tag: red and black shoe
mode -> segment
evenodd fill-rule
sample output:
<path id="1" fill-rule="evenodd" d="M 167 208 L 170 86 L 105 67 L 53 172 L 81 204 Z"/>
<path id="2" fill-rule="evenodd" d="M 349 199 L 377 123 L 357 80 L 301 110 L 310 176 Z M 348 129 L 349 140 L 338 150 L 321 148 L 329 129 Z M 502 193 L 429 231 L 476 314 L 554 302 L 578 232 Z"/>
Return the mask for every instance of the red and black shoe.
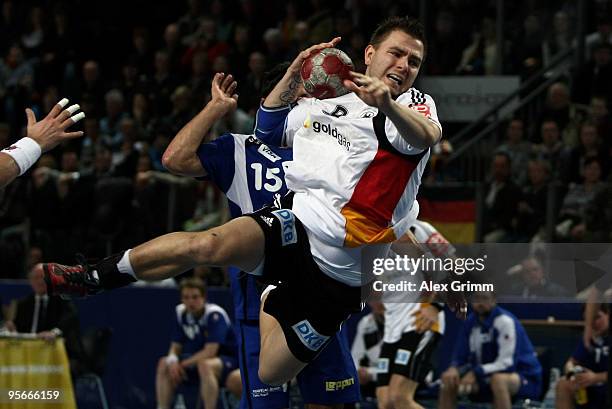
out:
<path id="1" fill-rule="evenodd" d="M 47 291 L 48 295 L 58 295 L 64 299 L 81 298 L 102 292 L 102 288 L 96 272 L 86 263 L 83 255 L 77 255 L 76 260 L 78 264 L 73 266 L 62 265 L 55 263 L 47 263 L 43 264 L 44 279 L 47 286 Z"/>

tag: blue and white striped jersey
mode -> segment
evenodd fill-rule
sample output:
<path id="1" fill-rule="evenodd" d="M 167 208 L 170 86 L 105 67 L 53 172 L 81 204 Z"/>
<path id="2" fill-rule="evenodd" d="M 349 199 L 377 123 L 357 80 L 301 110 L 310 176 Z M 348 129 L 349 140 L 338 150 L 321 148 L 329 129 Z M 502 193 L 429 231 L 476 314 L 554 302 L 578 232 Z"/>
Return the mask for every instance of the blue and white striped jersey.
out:
<path id="1" fill-rule="evenodd" d="M 526 377 L 539 377 L 542 371 L 541 366 L 537 358 L 532 344 L 523 327 L 515 316 L 497 305 L 483 323 L 475 313 L 471 314 L 464 324 L 455 349 L 451 365 L 458 367 L 469 365 L 477 376 L 488 376 L 497 372 L 516 372 Z"/>
<path id="2" fill-rule="evenodd" d="M 197 151 L 198 157 L 210 180 L 218 186 L 226 195 L 229 203 L 232 218 L 255 211 L 281 197 L 287 192 L 283 163 L 292 160 L 292 150 L 287 148 L 281 148 L 274 146 L 268 146 L 252 135 L 247 135 L 226 133 L 210 143 L 202 144 Z M 259 319 L 260 298 L 256 289 L 254 276 L 242 273 L 235 269 L 230 269 L 231 288 L 234 301 L 236 319 Z"/>

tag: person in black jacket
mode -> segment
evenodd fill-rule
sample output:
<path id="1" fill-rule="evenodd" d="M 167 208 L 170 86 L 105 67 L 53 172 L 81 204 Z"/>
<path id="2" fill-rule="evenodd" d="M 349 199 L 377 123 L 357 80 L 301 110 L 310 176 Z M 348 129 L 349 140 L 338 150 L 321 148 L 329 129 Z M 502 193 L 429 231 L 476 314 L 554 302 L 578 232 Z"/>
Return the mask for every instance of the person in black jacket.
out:
<path id="1" fill-rule="evenodd" d="M 72 373 L 78 373 L 81 369 L 81 364 L 83 356 L 78 317 L 75 307 L 71 302 L 64 300 L 57 296 L 47 296 L 41 264 L 36 264 L 28 274 L 28 279 L 34 293 L 15 301 L 14 319 L 5 323 L 8 329 L 21 333 L 30 333 L 51 342 L 59 337 L 64 337 Z"/>

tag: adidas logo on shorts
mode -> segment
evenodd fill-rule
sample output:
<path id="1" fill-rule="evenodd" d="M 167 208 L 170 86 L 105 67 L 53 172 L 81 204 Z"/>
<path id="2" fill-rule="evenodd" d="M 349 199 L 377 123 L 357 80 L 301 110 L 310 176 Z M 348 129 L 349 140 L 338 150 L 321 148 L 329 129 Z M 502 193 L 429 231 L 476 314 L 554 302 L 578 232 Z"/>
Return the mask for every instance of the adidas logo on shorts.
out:
<path id="1" fill-rule="evenodd" d="M 271 227 L 273 223 L 273 218 L 265 216 L 261 216 L 261 218 L 267 225 Z"/>

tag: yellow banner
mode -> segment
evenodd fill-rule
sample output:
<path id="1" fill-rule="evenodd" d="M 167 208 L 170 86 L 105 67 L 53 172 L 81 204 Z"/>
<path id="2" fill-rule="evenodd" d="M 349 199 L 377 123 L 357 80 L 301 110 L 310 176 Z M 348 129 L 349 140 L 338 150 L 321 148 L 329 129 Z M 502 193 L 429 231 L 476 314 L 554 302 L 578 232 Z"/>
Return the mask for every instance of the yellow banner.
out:
<path id="1" fill-rule="evenodd" d="M 0 338 L 0 409 L 37 409 L 41 408 L 58 409 L 76 409 L 76 405 L 72 385 L 69 366 L 63 339 L 58 339 L 53 342 L 49 342 L 39 339 Z"/>

